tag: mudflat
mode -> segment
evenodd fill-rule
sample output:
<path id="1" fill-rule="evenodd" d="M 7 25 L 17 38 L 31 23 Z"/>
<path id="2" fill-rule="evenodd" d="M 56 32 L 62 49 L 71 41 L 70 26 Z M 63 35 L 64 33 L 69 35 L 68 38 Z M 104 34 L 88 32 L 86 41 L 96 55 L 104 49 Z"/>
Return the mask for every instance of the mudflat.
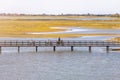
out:
<path id="1" fill-rule="evenodd" d="M 69 27 L 67 28 L 71 27 L 84 28 L 88 29 L 86 28 L 93 29 L 110 29 L 115 30 L 120 29 L 120 20 L 119 18 L 107 17 L 99 17 L 95 16 L 97 17 L 91 16 L 92 17 L 88 16 L 0 16 L 0 37 L 31 37 L 35 38 L 35 37 L 39 38 L 46 37 L 71 37 L 88 36 L 111 35 L 115 35 L 113 34 L 97 34 L 99 33 L 95 34 L 78 34 L 80 33 L 76 34 L 77 33 L 69 34 L 58 34 L 60 33 L 56 34 L 27 34 L 25 33 L 36 32 L 55 32 L 66 31 L 66 28 L 63 27 Z M 61 29 L 55 28 L 50 28 L 53 27 L 61 27 Z"/>

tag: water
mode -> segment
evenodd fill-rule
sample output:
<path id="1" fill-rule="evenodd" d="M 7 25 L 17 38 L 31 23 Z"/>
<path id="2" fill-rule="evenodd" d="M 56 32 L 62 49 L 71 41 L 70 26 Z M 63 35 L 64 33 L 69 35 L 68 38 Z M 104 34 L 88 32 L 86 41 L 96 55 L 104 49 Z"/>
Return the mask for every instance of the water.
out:
<path id="1" fill-rule="evenodd" d="M 73 52 L 70 51 L 70 47 L 66 48 L 67 47 L 59 48 L 57 46 L 56 51 L 56 52 L 51 51 L 53 50 L 52 46 L 51 48 L 38 48 L 38 52 L 36 54 L 35 51 L 35 47 L 26 48 L 24 47 L 20 48 L 20 53 L 17 53 L 17 48 L 9 48 L 3 47 L 2 49 L 2 53 L 0 56 L 0 80 L 118 80 L 120 79 L 119 74 L 120 76 L 120 53 L 111 51 L 110 53 L 106 53 L 105 49 L 107 49 L 105 47 L 99 48 L 96 47 L 92 48 L 92 53 L 90 53 L 88 52 L 88 48 L 84 47 L 77 48 L 75 47 Z M 92 37 L 88 36 L 89 37 L 83 37 L 72 39 L 74 38 L 64 38 L 64 40 L 105 40 L 110 38 L 112 37 L 106 36 L 96 36 Z M 49 38 L 41 38 L 43 39 L 37 38 L 1 38 L 0 40 L 45 40 Z M 54 40 L 56 40 L 55 37 Z"/>
<path id="2" fill-rule="evenodd" d="M 79 27 L 75 26 L 77 27 L 73 26 L 75 27 L 70 26 L 72 27 L 67 27 L 63 26 L 65 27 L 50 27 L 53 29 L 65 29 L 65 31 L 49 32 L 29 32 L 24 34 L 120 34 L 120 29 L 114 29 L 116 30 L 108 29 L 95 29 L 83 28 Z"/>
<path id="3" fill-rule="evenodd" d="M 73 52 L 70 51 L 70 48 L 57 48 L 57 51 L 55 52 L 52 51 L 52 48 L 39 48 L 39 52 L 37 53 L 35 53 L 35 49 L 33 48 L 21 48 L 22 52 L 18 54 L 15 48 L 5 48 L 4 47 L 3 52 L 0 56 L 0 80 L 120 80 L 120 66 L 120 53 L 116 52 L 110 52 L 109 54 L 104 51 L 103 49 L 99 48 L 94 48 L 92 49 L 93 53 L 89 53 L 88 50 L 88 48 L 75 48 L 75 51 Z M 10 52 L 5 52 L 8 51 Z M 11 51 L 12 50 L 14 51 Z"/>

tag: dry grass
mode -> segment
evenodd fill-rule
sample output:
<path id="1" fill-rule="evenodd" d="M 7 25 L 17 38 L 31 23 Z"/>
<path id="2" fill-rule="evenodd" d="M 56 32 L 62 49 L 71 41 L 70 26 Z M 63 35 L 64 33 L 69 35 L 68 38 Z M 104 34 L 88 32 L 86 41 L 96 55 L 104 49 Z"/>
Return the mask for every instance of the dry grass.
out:
<path id="1" fill-rule="evenodd" d="M 81 34 L 59 34 L 55 35 L 57 34 L 49 35 L 30 35 L 30 34 L 28 35 L 24 33 L 29 32 L 48 32 L 61 31 L 61 29 L 52 29 L 49 27 L 54 27 L 58 26 L 65 27 L 63 26 L 68 27 L 75 26 L 79 27 L 88 28 L 92 28 L 107 29 L 119 29 L 120 27 L 120 21 L 119 19 L 117 20 L 98 21 L 88 21 L 68 20 L 34 20 L 36 21 L 32 20 L 31 21 L 29 20 L 16 20 L 19 19 L 18 17 L 10 17 L 11 20 L 7 20 L 5 19 L 10 19 L 6 17 L 4 18 L 5 20 L 3 20 L 3 17 L 0 17 L 1 21 L 0 19 L 0 37 L 56 37 L 60 36 L 65 37 L 71 37 L 82 36 Z M 34 19 L 34 17 L 24 17 L 26 16 L 20 18 L 21 19 L 32 19 L 30 18 Z M 76 18 L 76 16 L 67 16 L 67 18 Z M 52 18 L 65 18 L 65 16 L 61 17 L 57 17 L 59 16 L 55 17 Z M 41 18 L 42 19 L 42 17 L 35 17 L 35 19 Z M 89 34 L 85 34 L 84 36 L 87 35 L 91 35 Z M 95 34 L 98 35 L 102 35 L 100 34 Z M 49 17 L 47 18 L 51 18 L 53 17 Z M 48 17 L 43 17 L 46 18 Z"/>
<path id="2" fill-rule="evenodd" d="M 120 44 L 120 37 L 116 37 L 114 38 L 113 38 L 109 40 L 106 41 L 112 41 L 119 42 Z"/>

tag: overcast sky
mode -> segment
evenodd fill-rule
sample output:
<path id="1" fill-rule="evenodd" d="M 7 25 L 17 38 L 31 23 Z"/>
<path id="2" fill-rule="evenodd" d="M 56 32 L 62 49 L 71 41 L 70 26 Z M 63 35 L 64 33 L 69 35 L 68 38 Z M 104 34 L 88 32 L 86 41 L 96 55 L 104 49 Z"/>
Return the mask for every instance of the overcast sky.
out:
<path id="1" fill-rule="evenodd" d="M 0 13 L 22 13 L 39 14 L 45 13 L 50 14 L 58 14 L 63 13 L 68 14 L 66 13 L 77 14 L 91 13 L 96 14 L 105 14 L 116 13 L 120 13 L 120 0 L 0 0 Z"/>

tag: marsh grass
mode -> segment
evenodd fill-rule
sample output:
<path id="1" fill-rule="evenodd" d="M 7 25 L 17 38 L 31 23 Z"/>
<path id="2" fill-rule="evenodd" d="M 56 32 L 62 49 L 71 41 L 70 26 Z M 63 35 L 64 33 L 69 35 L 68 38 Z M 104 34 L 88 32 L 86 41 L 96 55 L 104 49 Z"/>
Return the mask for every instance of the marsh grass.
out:
<path id="1" fill-rule="evenodd" d="M 36 17 L 32 16 L 25 16 L 19 17 L 15 16 L 13 17 L 9 16 L 11 17 L 0 17 L 0 37 L 56 37 L 60 36 L 65 37 L 75 37 L 82 36 L 82 34 L 54 34 L 38 35 L 26 34 L 24 33 L 31 32 L 47 32 L 62 31 L 66 29 L 53 29 L 49 27 L 59 27 L 57 26 L 64 27 L 78 27 L 87 28 L 104 29 L 119 29 L 120 27 L 120 21 L 119 19 L 115 20 L 83 20 L 85 21 L 81 20 L 52 20 L 53 17 L 54 19 L 57 18 L 63 18 L 61 19 L 68 18 L 77 18 L 77 16 L 59 16 L 61 17 L 57 16 L 56 17 L 50 16 L 37 16 L 39 17 L 35 16 Z M 47 19 L 50 18 L 51 20 L 28 20 L 31 19 Z M 83 36 L 88 35 L 86 36 L 92 35 L 94 34 L 86 34 Z M 79 18 L 84 18 L 81 16 L 79 16 Z M 95 34 L 98 35 L 102 35 L 100 34 Z"/>

